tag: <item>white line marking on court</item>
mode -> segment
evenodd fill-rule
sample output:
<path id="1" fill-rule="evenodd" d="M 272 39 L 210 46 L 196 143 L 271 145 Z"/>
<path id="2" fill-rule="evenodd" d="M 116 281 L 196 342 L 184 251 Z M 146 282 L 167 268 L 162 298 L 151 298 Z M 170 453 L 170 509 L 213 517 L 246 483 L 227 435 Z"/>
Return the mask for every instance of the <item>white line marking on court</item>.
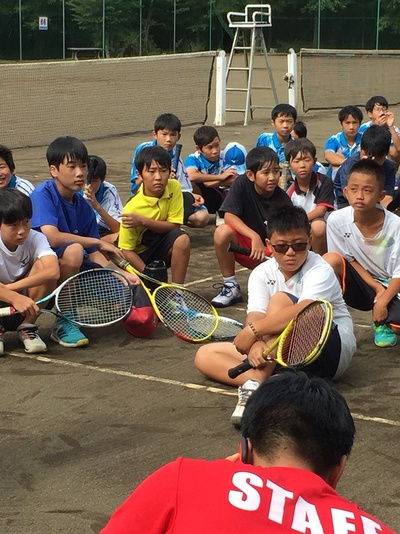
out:
<path id="1" fill-rule="evenodd" d="M 214 387 L 206 386 L 198 384 L 190 383 L 148 375 L 131 373 L 132 372 L 94 366 L 81 363 L 55 359 L 42 356 L 31 356 L 27 354 L 9 352 L 11 356 L 25 359 L 29 359 L 46 363 L 51 363 L 63 366 L 92 370 L 106 374 L 117 375 L 131 378 L 181 387 L 229 396 L 237 397 L 237 392 Z"/>
<path id="2" fill-rule="evenodd" d="M 137 374 L 126 371 L 112 369 L 94 366 L 81 363 L 55 359 L 43 356 L 33 356 L 26 354 L 9 352 L 10 356 L 38 361 L 45 363 L 51 363 L 67 367 L 79 368 L 86 370 L 91 370 L 106 374 L 122 376 L 142 380 L 180 387 L 233 397 L 237 397 L 237 392 L 227 390 L 220 388 L 185 382 L 157 377 L 151 375 Z M 366 416 L 356 413 L 352 413 L 353 419 L 373 422 L 393 426 L 400 426 L 400 421 L 396 421 L 383 418 Z"/>
<path id="3" fill-rule="evenodd" d="M 185 287 L 189 287 L 194 285 L 203 283 L 204 282 L 211 281 L 217 278 L 217 276 L 211 276 L 203 279 L 199 279 L 185 284 Z M 248 271 L 248 269 L 243 267 L 243 268 L 236 269 L 236 272 Z M 219 279 L 219 274 L 218 277 Z"/>

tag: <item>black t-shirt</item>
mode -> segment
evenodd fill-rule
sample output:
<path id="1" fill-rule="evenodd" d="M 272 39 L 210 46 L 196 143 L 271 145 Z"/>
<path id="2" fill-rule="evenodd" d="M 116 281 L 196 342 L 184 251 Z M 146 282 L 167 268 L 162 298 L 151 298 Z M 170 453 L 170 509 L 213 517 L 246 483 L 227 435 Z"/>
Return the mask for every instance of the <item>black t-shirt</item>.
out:
<path id="1" fill-rule="evenodd" d="M 272 195 L 267 198 L 258 194 L 255 189 L 254 182 L 250 181 L 246 175 L 239 175 L 231 185 L 228 193 L 219 210 L 220 215 L 223 216 L 226 212 L 234 214 L 242 220 L 245 224 L 259 235 L 262 240 L 266 240 L 266 226 L 267 220 L 273 210 L 284 205 L 292 205 L 291 201 L 287 194 L 280 188 L 276 187 Z"/>

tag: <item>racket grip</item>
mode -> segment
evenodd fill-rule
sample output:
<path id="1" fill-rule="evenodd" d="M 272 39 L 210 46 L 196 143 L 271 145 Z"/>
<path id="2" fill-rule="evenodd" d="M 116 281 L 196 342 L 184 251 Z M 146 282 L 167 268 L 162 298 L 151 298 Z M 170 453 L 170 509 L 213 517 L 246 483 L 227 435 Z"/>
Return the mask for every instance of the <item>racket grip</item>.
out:
<path id="1" fill-rule="evenodd" d="M 124 270 L 126 270 L 126 268 L 129 264 L 130 263 L 116 254 L 111 252 L 109 253 L 108 254 L 110 259 L 113 263 L 119 267 Z"/>
<path id="2" fill-rule="evenodd" d="M 179 162 L 179 160 L 182 148 L 182 144 L 176 144 L 175 149 L 175 151 L 173 159 L 171 163 L 171 167 L 173 167 L 176 172 Z"/>
<path id="3" fill-rule="evenodd" d="M 228 252 L 232 252 L 241 254 L 246 256 L 250 256 L 251 252 L 251 250 L 247 248 L 243 247 L 240 246 L 233 243 L 229 243 L 227 248 Z"/>
<path id="4" fill-rule="evenodd" d="M 234 379 L 245 372 L 253 368 L 249 360 L 247 358 L 246 360 L 237 366 L 232 368 L 228 370 L 228 376 L 232 379 Z"/>
<path id="5" fill-rule="evenodd" d="M 19 312 L 13 307 L 11 306 L 9 307 L 1 308 L 0 311 L 0 317 L 4 317 L 13 315 Z"/>

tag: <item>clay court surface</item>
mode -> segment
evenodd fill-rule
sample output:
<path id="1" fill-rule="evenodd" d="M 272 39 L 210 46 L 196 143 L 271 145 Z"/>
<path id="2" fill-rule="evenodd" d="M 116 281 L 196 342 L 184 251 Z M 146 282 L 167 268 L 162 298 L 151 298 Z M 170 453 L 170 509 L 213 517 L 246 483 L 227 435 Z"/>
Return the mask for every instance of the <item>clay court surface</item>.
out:
<path id="1" fill-rule="evenodd" d="M 236 390 L 208 381 L 192 365 L 196 346 L 177 340 L 161 326 L 150 339 L 134 339 L 120 325 L 87 332 L 91 344 L 83 349 L 64 349 L 49 340 L 51 320 L 44 316 L 40 319 L 42 336 L 48 343 L 48 353 L 42 357 L 30 357 L 23 352 L 14 333 L 6 336 L 7 355 L 0 359 L 1 477 L 0 531 L 5 534 L 98 533 L 112 512 L 144 477 L 163 464 L 181 455 L 212 459 L 227 455 L 236 449 L 239 434 L 231 425 L 229 419 L 236 402 Z M 340 492 L 380 518 L 396 531 L 400 526 L 400 488 L 399 347 L 382 350 L 374 346 L 368 313 L 353 312 L 359 349 L 345 375 L 336 386 L 348 401 L 357 425 L 356 444 L 339 488 Z M 187 279 L 192 287 L 211 299 L 217 291 L 211 286 L 220 280 L 212 239 L 214 226 L 210 225 L 202 230 L 189 230 L 192 240 L 192 253 Z M 89 152 L 103 157 L 109 166 L 108 178 L 118 186 L 124 201 L 128 199 L 130 163 L 135 146 L 150 136 L 143 134 L 104 140 L 87 142 Z M 45 156 L 45 147 L 14 150 L 18 174 L 37 183 L 48 177 Z M 325 138 L 339 129 L 335 111 L 303 116 L 322 162 Z M 250 149 L 260 133 L 268 128 L 267 121 L 258 119 L 245 129 L 240 122 L 219 128 L 223 144 L 236 139 Z M 192 136 L 195 126 L 183 130 L 184 156 L 192 150 Z M 244 321 L 246 308 L 244 304 L 226 309 L 225 314 Z M 245 291 L 249 271 L 239 270 L 239 278 Z"/>

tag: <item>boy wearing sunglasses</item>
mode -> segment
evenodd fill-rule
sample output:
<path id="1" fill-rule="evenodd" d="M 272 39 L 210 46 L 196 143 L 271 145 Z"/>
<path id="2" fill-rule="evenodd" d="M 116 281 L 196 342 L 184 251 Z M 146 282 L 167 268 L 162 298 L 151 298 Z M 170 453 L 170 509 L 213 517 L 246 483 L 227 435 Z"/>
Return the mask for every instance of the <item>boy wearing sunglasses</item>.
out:
<path id="1" fill-rule="evenodd" d="M 268 220 L 267 233 L 267 244 L 271 250 L 272 258 L 256 267 L 250 275 L 248 286 L 248 301 L 246 326 L 236 337 L 233 343 L 225 342 L 204 345 L 197 352 L 195 359 L 195 366 L 208 377 L 223 383 L 239 387 L 239 400 L 230 420 L 236 426 L 240 426 L 245 405 L 251 394 L 275 371 L 276 363 L 264 359 L 262 355 L 264 351 L 302 309 L 315 300 L 322 299 L 329 301 L 333 308 L 333 322 L 331 334 L 320 356 L 303 370 L 309 375 L 337 379 L 346 370 L 356 349 L 356 344 L 351 317 L 344 302 L 340 286 L 331 266 L 317 254 L 310 250 L 311 241 L 310 224 L 303 208 L 294 206 L 285 206 L 273 212 Z M 244 359 L 246 354 L 254 368 L 233 379 L 228 378 L 228 370 L 237 365 Z"/>

